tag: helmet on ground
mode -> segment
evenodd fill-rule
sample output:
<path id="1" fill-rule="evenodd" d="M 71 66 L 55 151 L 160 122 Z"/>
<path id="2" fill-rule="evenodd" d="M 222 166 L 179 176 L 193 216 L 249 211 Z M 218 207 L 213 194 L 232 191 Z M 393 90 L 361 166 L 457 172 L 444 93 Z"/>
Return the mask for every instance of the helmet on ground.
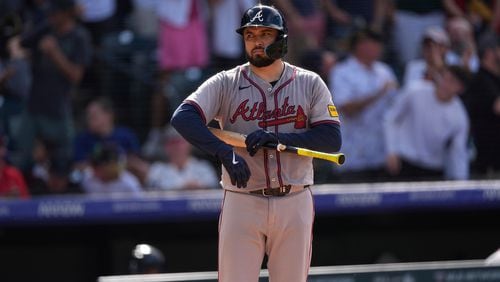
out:
<path id="1" fill-rule="evenodd" d="M 138 244 L 133 248 L 129 262 L 129 272 L 132 274 L 144 274 L 159 273 L 164 272 L 165 268 L 165 258 L 162 252 L 153 246 L 148 244 Z"/>
<path id="2" fill-rule="evenodd" d="M 260 4 L 248 9 L 244 14 L 241 20 L 241 26 L 235 31 L 242 35 L 245 28 L 250 27 L 269 27 L 278 30 L 279 34 L 275 42 L 266 47 L 265 51 L 267 56 L 274 59 L 282 58 L 287 52 L 287 29 L 286 22 L 281 12 L 274 7 Z"/>

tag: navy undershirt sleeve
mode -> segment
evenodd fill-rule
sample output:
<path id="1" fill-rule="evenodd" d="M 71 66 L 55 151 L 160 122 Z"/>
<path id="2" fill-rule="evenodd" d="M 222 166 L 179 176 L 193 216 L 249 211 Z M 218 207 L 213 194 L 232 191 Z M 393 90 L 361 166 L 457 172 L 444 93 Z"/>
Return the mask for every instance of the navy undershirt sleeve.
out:
<path id="1" fill-rule="evenodd" d="M 233 148 L 212 134 L 205 124 L 201 115 L 195 107 L 189 104 L 183 103 L 177 108 L 172 117 L 170 123 L 186 140 L 202 151 L 212 156 L 220 157 L 233 150 Z"/>
<path id="2" fill-rule="evenodd" d="M 279 142 L 285 145 L 299 147 L 319 151 L 331 153 L 340 151 L 342 141 L 339 123 L 325 123 L 313 127 L 304 133 L 278 133 L 278 138 Z"/>

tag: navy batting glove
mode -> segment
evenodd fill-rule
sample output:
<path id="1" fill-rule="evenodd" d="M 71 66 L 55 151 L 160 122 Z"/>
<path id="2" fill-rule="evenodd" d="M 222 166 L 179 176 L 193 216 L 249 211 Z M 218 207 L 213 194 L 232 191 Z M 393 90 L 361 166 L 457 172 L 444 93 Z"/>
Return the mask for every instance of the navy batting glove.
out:
<path id="1" fill-rule="evenodd" d="M 223 153 L 219 158 L 222 163 L 226 169 L 230 177 L 232 185 L 236 185 L 239 188 L 245 188 L 250 177 L 251 173 L 249 168 L 245 160 L 239 155 L 235 154 L 233 150 Z"/>
<path id="2" fill-rule="evenodd" d="M 245 141 L 246 147 L 247 150 L 250 155 L 250 156 L 254 156 L 260 148 L 264 145 L 268 143 L 273 143 L 277 144 L 279 142 L 277 137 L 274 133 L 260 129 L 253 132 L 247 136 Z"/>

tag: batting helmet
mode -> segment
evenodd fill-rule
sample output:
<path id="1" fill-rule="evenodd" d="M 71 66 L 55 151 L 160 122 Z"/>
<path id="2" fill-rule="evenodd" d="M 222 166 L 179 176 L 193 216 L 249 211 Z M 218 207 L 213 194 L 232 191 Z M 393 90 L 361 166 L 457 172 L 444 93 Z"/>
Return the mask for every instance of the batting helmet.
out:
<path id="1" fill-rule="evenodd" d="M 160 273 L 165 270 L 165 258 L 161 251 L 151 245 L 147 244 L 138 244 L 133 248 L 129 264 L 129 272 L 132 274 L 137 274 Z"/>
<path id="2" fill-rule="evenodd" d="M 248 9 L 244 14 L 241 20 L 241 26 L 235 31 L 242 35 L 245 28 L 250 27 L 269 27 L 278 30 L 279 34 L 275 42 L 266 47 L 265 52 L 267 56 L 273 59 L 278 59 L 283 57 L 287 52 L 287 29 L 286 22 L 281 12 L 274 7 L 260 4 Z"/>

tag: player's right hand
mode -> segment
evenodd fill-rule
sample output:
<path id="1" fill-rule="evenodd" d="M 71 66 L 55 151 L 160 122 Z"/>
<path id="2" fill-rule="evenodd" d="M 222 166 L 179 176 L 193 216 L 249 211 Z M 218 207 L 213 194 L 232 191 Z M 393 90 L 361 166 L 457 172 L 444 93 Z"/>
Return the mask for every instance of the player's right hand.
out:
<path id="1" fill-rule="evenodd" d="M 249 153 L 252 157 L 256 154 L 259 149 L 267 143 L 274 143 L 278 144 L 279 142 L 278 138 L 274 133 L 260 129 L 251 133 L 247 136 L 245 140 L 246 148 Z"/>
<path id="2" fill-rule="evenodd" d="M 233 151 L 235 150 L 229 150 L 223 154 L 219 158 L 222 163 L 226 169 L 231 179 L 231 183 L 239 188 L 245 188 L 251 174 L 250 170 L 245 160 L 240 156 Z"/>

